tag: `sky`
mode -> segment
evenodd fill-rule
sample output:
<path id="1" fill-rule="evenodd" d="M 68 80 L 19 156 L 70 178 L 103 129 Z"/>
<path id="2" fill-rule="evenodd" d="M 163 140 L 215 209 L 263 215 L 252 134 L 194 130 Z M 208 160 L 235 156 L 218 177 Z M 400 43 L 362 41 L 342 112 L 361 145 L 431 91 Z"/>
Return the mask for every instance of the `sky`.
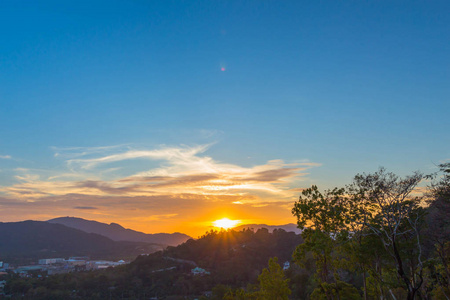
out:
<path id="1" fill-rule="evenodd" d="M 6 1 L 0 1 L 0 221 L 45 220 L 62 216 L 74 216 L 108 223 L 113 222 L 144 232 L 183 232 L 196 237 L 211 229 L 212 221 L 226 217 L 244 223 L 262 223 L 273 225 L 296 223 L 291 210 L 302 189 L 318 184 L 320 190 L 348 184 L 357 173 L 374 172 L 381 166 L 403 177 L 417 170 L 427 174 L 437 170 L 436 164 L 450 160 L 450 1 L 442 1 L 49 1 Z"/>

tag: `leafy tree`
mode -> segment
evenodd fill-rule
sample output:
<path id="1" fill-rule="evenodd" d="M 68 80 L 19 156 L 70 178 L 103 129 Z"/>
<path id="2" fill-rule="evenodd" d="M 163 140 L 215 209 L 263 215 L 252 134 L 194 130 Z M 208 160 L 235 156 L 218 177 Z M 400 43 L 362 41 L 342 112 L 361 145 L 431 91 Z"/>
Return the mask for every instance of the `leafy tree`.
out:
<path id="1" fill-rule="evenodd" d="M 323 295 L 327 299 L 334 299 L 336 292 L 338 300 L 342 282 L 339 277 L 338 270 L 342 262 L 337 251 L 343 241 L 348 240 L 348 215 L 351 210 L 351 203 L 345 195 L 345 189 L 335 189 L 326 191 L 323 195 L 318 189 L 316 185 L 304 190 L 292 210 L 293 214 L 297 217 L 297 223 L 299 228 L 303 230 L 302 235 L 304 242 L 298 246 L 293 255 L 297 263 L 303 265 L 307 257 L 308 252 L 313 254 L 316 265 L 318 284 L 317 291 L 313 291 L 314 295 Z"/>
<path id="2" fill-rule="evenodd" d="M 422 205 L 422 198 L 412 196 L 412 192 L 423 178 L 421 174 L 417 172 L 410 176 L 401 178 L 392 173 L 385 172 L 385 168 L 381 168 L 373 174 L 360 174 L 356 175 L 353 182 L 349 187 L 349 192 L 353 200 L 358 204 L 356 212 L 353 217 L 353 221 L 366 228 L 382 242 L 385 250 L 392 258 L 395 263 L 397 274 L 407 291 L 407 300 L 414 299 L 423 282 L 422 244 L 420 238 L 420 232 L 423 226 L 425 213 Z"/>
<path id="3" fill-rule="evenodd" d="M 260 287 L 260 290 L 257 294 L 259 300 L 287 300 L 292 291 L 289 288 L 288 282 L 283 271 L 281 267 L 278 263 L 278 258 L 274 257 L 269 260 L 268 268 L 263 269 L 262 273 L 259 275 L 258 279 Z"/>
<path id="4" fill-rule="evenodd" d="M 341 280 L 342 269 L 356 270 L 363 275 L 364 298 L 368 299 L 369 295 L 385 298 L 388 293 L 393 297 L 403 297 L 401 286 L 403 286 L 406 299 L 414 299 L 420 292 L 424 279 L 424 262 L 426 258 L 424 254 L 422 236 L 426 213 L 423 198 L 415 195 L 415 189 L 424 177 L 416 171 L 413 175 L 401 178 L 380 168 L 377 172 L 370 174 L 358 174 L 347 188 L 329 190 L 322 194 L 315 185 L 303 191 L 292 211 L 297 218 L 299 228 L 303 229 L 304 243 L 298 246 L 293 256 L 300 265 L 304 263 L 308 253 L 312 253 L 316 264 L 318 284 L 310 296 L 316 298 L 333 299 L 342 297 L 341 291 L 347 288 L 348 282 Z M 448 195 L 450 178 L 444 176 L 441 181 L 432 187 L 441 196 Z M 446 257 L 445 247 L 441 247 L 442 257 Z M 450 172 L 450 165 L 446 165 L 445 171 Z M 442 241 L 449 241 L 446 236 Z M 350 285 L 348 291 L 353 290 Z"/>
<path id="5" fill-rule="evenodd" d="M 332 295 L 332 299 L 337 298 L 335 299 L 356 300 L 360 300 L 361 298 L 356 288 L 348 283 L 338 280 L 336 281 L 338 282 L 330 284 L 326 283 L 321 283 L 321 289 L 315 289 L 311 295 L 311 300 L 325 300 L 329 298 L 329 295 Z M 327 293 L 324 292 L 327 291 Z"/>
<path id="6" fill-rule="evenodd" d="M 268 268 L 265 268 L 258 277 L 259 286 L 248 286 L 246 290 L 240 288 L 235 290 L 229 289 L 223 299 L 226 300 L 247 300 L 251 299 L 260 300 L 288 300 L 291 293 L 289 286 L 289 281 L 286 277 L 281 267 L 278 263 L 278 257 L 269 258 Z"/>
<path id="7" fill-rule="evenodd" d="M 385 283 L 383 277 L 384 266 L 388 258 L 381 243 L 377 237 L 369 234 L 367 230 L 363 227 L 357 227 L 352 230 L 352 236 L 347 242 L 342 245 L 342 250 L 348 258 L 349 269 L 359 272 L 362 276 L 363 292 L 363 298 L 367 300 L 370 294 L 376 298 L 383 297 Z"/>
<path id="8" fill-rule="evenodd" d="M 244 289 L 240 288 L 234 291 L 230 289 L 225 295 L 223 298 L 223 300 L 256 300 L 257 298 L 256 294 L 247 292 Z"/>

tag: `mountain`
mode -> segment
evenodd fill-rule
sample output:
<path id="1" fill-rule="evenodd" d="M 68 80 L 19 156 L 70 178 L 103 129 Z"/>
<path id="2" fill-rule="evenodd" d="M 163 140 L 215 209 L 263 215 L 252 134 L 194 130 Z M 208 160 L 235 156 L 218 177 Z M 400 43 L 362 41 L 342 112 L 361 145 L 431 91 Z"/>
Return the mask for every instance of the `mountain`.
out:
<path id="1" fill-rule="evenodd" d="M 160 250 L 161 246 L 142 243 L 128 242 L 117 242 L 100 235 L 86 232 L 59 224 L 55 224 L 39 221 L 24 221 L 22 222 L 16 222 L 0 223 L 0 250 L 1 258 L 10 262 L 30 262 L 40 258 L 48 258 L 78 256 L 88 256 L 92 258 L 110 259 L 121 258 L 133 258 L 140 254 L 153 252 Z"/>
<path id="2" fill-rule="evenodd" d="M 276 225 L 256 224 L 246 224 L 238 226 L 233 228 L 234 230 L 238 231 L 249 228 L 255 231 L 256 231 L 262 228 L 266 228 L 270 231 L 268 232 L 273 232 L 274 229 L 282 229 L 288 232 L 296 232 L 294 233 L 299 234 L 303 231 L 302 230 L 298 228 L 296 224 L 290 223 L 289 224 L 281 225 Z"/>
<path id="3" fill-rule="evenodd" d="M 170 234 L 166 233 L 148 234 L 125 228 L 120 225 L 115 223 L 107 224 L 95 221 L 87 220 L 81 218 L 71 217 L 62 217 L 49 220 L 46 222 L 61 224 L 73 228 L 81 230 L 88 233 L 95 233 L 109 238 L 114 241 L 123 241 L 142 242 L 151 243 L 174 246 L 181 244 L 191 238 L 190 236 L 178 232 Z"/>

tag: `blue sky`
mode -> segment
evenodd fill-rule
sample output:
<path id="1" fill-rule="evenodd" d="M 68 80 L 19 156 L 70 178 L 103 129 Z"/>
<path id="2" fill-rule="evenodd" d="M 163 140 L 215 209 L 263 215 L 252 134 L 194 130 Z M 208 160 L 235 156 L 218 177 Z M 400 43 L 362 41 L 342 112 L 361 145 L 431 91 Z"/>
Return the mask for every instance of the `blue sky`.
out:
<path id="1" fill-rule="evenodd" d="M 93 194 L 70 190 L 56 194 L 49 190 L 31 200 L 16 191 L 40 185 L 65 183 L 73 187 L 90 180 L 118 185 L 117 180 L 156 170 L 176 168 L 174 177 L 192 175 L 170 156 L 155 159 L 152 151 L 176 149 L 181 153 L 195 149 L 187 165 L 195 169 L 192 161 L 206 159 L 220 171 L 262 172 L 269 169 L 300 168 L 295 176 L 272 178 L 270 184 L 282 193 L 294 188 L 304 188 L 314 184 L 327 188 L 348 183 L 357 172 L 374 172 L 380 165 L 403 176 L 416 170 L 433 172 L 435 164 L 450 159 L 450 71 L 450 3 L 445 1 L 87 1 L 4 1 L 0 3 L 0 194 L 3 200 L 0 216 L 10 221 L 27 218 L 44 219 L 61 213 L 113 221 L 122 200 L 111 211 L 92 200 L 97 216 L 87 209 L 80 212 L 58 198 L 76 194 L 78 198 Z M 277 194 L 262 196 L 258 188 L 234 193 L 261 197 L 259 202 L 277 201 Z M 115 160 L 86 169 L 86 160 L 107 158 L 112 155 L 126 155 Z M 290 213 L 287 208 L 276 217 L 247 218 L 275 223 L 288 220 Z M 30 207 L 25 203 L 44 203 L 49 197 L 61 205 L 51 214 L 48 206 Z M 183 211 L 172 212 L 149 208 L 145 213 L 151 215 L 182 215 Z M 286 193 L 279 197 L 286 201 L 296 195 Z M 250 209 L 240 214 L 233 208 L 237 218 L 250 213 Z M 124 217 L 121 221 L 131 226 L 135 223 Z M 151 151 L 143 156 L 134 151 Z M 188 190 L 194 199 L 198 191 Z"/>

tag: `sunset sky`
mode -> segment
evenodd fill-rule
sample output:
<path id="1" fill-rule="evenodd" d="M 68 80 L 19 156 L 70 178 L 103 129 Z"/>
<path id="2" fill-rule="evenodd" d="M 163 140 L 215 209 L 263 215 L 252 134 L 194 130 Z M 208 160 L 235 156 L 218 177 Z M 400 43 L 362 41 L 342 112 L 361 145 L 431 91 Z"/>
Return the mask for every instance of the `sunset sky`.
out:
<path id="1" fill-rule="evenodd" d="M 322 189 L 348 184 L 356 173 L 376 171 L 380 165 L 402 176 L 418 170 L 428 174 L 436 170 L 436 164 L 450 160 L 450 1 L 114 1 L 1 1 L 0 11 L 0 221 L 43 220 L 63 216 L 73 216 L 120 225 L 149 233 L 179 231 L 196 237 L 211 228 L 213 221 L 224 218 L 250 223 L 283 224 L 295 222 L 291 209 L 301 190 L 315 184 Z"/>

